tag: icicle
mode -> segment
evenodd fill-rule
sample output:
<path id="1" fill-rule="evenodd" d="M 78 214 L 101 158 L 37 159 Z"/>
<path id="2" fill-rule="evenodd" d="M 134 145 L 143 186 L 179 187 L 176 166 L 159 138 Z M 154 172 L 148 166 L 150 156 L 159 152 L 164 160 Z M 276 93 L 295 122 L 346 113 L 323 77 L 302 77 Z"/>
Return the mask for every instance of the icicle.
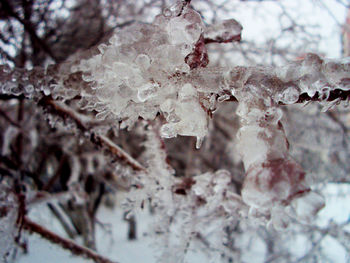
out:
<path id="1" fill-rule="evenodd" d="M 202 137 L 198 137 L 197 135 L 196 140 L 196 149 L 200 149 L 201 146 L 204 140 L 204 138 Z"/>
<path id="2" fill-rule="evenodd" d="M 341 102 L 341 98 L 338 98 L 334 100 L 329 102 L 327 100 L 326 102 L 322 102 L 323 108 L 322 106 L 321 112 L 326 112 L 333 108 L 333 107 Z"/>

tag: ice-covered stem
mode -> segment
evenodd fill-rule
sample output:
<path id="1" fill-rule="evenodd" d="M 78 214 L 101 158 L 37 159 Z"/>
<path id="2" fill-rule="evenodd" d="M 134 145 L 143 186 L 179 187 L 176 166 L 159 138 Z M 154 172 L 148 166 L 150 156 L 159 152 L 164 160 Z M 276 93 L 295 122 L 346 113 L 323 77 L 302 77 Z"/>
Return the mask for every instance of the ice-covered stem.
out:
<path id="1" fill-rule="evenodd" d="M 48 96 L 50 95 L 55 99 L 67 100 L 75 97 L 76 96 L 80 96 L 82 91 L 89 88 L 89 84 L 83 81 L 81 72 L 71 73 L 69 70 L 71 62 L 65 62 L 60 64 L 50 65 L 45 68 L 39 67 L 35 67 L 31 70 L 27 70 L 23 68 L 12 68 L 7 65 L 0 65 L 0 94 L 10 97 L 13 96 L 18 97 L 20 96 L 37 101 L 44 96 Z"/>
<path id="2" fill-rule="evenodd" d="M 241 127 L 239 130 L 237 140 L 237 148 L 242 158 L 246 172 L 246 178 L 243 186 L 242 193 L 243 200 L 248 204 L 255 207 L 265 207 L 277 202 L 285 202 L 297 193 L 301 191 L 305 191 L 308 187 L 304 182 L 305 173 L 297 163 L 289 158 L 288 153 L 288 142 L 281 123 L 282 111 L 274 104 L 267 105 L 266 101 L 249 96 L 248 91 L 244 96 L 244 98 L 237 94 L 239 98 L 239 104 L 237 113 L 241 119 Z"/>
<path id="3" fill-rule="evenodd" d="M 241 120 L 241 127 L 238 132 L 237 141 L 237 149 L 242 158 L 243 163 L 246 171 L 246 177 L 243 184 L 242 193 L 242 198 L 244 202 L 261 213 L 266 213 L 269 222 L 276 228 L 285 228 L 287 224 L 285 207 L 289 206 L 293 208 L 293 213 L 298 219 L 306 221 L 318 212 L 324 205 L 322 197 L 310 190 L 310 186 L 302 167 L 291 158 L 288 153 L 289 145 L 281 122 L 282 112 L 277 103 L 270 97 L 266 96 L 266 91 L 260 86 L 254 86 L 252 83 L 234 91 L 239 103 L 237 110 L 237 114 Z"/>
<path id="4" fill-rule="evenodd" d="M 231 69 L 227 68 L 213 67 L 196 69 L 173 76 L 165 76 L 170 82 L 175 81 L 178 83 L 192 83 L 200 92 L 206 92 L 219 93 L 223 90 L 235 89 L 246 84 L 261 82 L 262 88 L 268 91 L 279 104 L 285 104 L 300 103 L 308 101 L 335 101 L 348 100 L 350 93 L 350 62 L 349 58 L 335 60 L 323 59 L 317 55 L 309 53 L 303 60 L 290 63 L 284 66 L 274 68 L 258 66 L 256 67 L 235 67 Z M 0 75 L 1 95 L 5 94 L 17 96 L 22 94 L 28 97 L 35 95 L 40 96 L 40 92 L 46 95 L 52 94 L 56 97 L 61 97 L 66 99 L 75 95 L 80 95 L 81 91 L 88 91 L 94 83 L 84 80 L 81 71 L 71 73 L 70 68 L 73 63 L 66 62 L 61 64 L 53 65 L 48 66 L 46 70 L 39 67 L 29 70 L 18 68 L 12 69 L 6 65 L 0 65 Z M 233 93 L 230 100 L 237 100 Z M 146 60 L 149 58 L 140 57 L 139 60 Z M 168 74 L 164 70 L 163 74 Z"/>
<path id="5" fill-rule="evenodd" d="M 165 116 L 167 122 L 162 129 L 162 136 L 167 138 L 179 135 L 198 137 L 198 147 L 207 132 L 208 116 L 207 112 L 212 108 L 211 101 L 223 96 L 224 100 L 238 100 L 234 91 L 248 85 L 260 88 L 252 93 L 253 97 L 269 97 L 277 104 L 290 104 L 308 101 L 318 101 L 324 103 L 326 108 L 349 98 L 350 82 L 349 59 L 337 60 L 325 60 L 314 54 L 308 54 L 304 60 L 291 63 L 285 66 L 273 68 L 260 66 L 256 67 L 213 68 L 207 67 L 207 56 L 205 42 L 225 42 L 239 37 L 242 28 L 234 19 L 206 28 L 199 14 L 186 5 L 180 8 L 170 9 L 170 13 L 158 16 L 152 25 L 136 24 L 117 33 L 109 40 L 110 44 L 103 44 L 99 46 L 100 53 L 87 60 L 78 58 L 56 65 L 49 65 L 47 69 L 37 68 L 27 71 L 22 69 L 0 66 L 0 85 L 2 94 L 38 99 L 50 95 L 55 99 L 63 99 L 80 98 L 80 108 L 97 111 L 96 119 L 103 119 L 109 116 L 122 121 L 121 127 L 132 126 L 140 117 L 149 120 L 154 119 L 159 112 Z"/>
<path id="6" fill-rule="evenodd" d="M 137 171 L 146 171 L 146 168 L 144 167 L 129 154 L 108 138 L 106 136 L 102 135 L 94 135 L 94 139 L 91 139 L 102 145 L 103 147 L 108 148 L 111 153 L 124 162 L 134 170 Z"/>
<path id="7" fill-rule="evenodd" d="M 80 115 L 76 112 L 63 103 L 55 101 L 50 97 L 44 96 L 40 99 L 39 103 L 45 110 L 51 113 L 59 116 L 64 119 L 68 118 L 74 122 L 79 130 L 84 134 L 89 133 L 91 142 L 92 142 L 98 146 L 108 150 L 112 155 L 114 157 L 122 161 L 134 170 L 137 171 L 145 171 L 146 169 L 138 162 L 131 156 L 121 148 L 105 136 L 94 133 L 90 131 L 90 125 L 80 117 Z"/>
<path id="8" fill-rule="evenodd" d="M 77 256 L 81 256 L 94 261 L 98 263 L 117 263 L 116 261 L 112 261 L 106 258 L 94 251 L 90 249 L 77 244 L 71 240 L 62 237 L 40 225 L 32 221 L 27 217 L 24 218 L 23 226 L 25 230 L 35 233 L 39 235 L 43 238 L 68 250 L 73 254 Z"/>
<path id="9" fill-rule="evenodd" d="M 0 185 L 0 262 L 6 262 L 10 258 L 11 252 L 15 246 L 15 239 L 17 238 L 18 230 L 16 223 L 18 219 L 19 210 L 19 206 L 15 196 L 11 190 L 3 181 Z"/>
<path id="10" fill-rule="evenodd" d="M 264 95 L 272 98 L 274 102 L 283 105 L 298 103 L 302 103 L 307 101 L 330 102 L 348 101 L 350 93 L 350 59 L 348 58 L 337 60 L 324 59 L 315 54 L 309 53 L 303 60 L 293 62 L 284 66 L 274 68 L 268 67 L 236 67 L 229 71 L 226 76 L 227 83 L 233 90 L 248 85 L 252 85 L 259 86 L 259 93 L 264 92 Z M 232 95 L 235 96 L 233 91 Z"/>

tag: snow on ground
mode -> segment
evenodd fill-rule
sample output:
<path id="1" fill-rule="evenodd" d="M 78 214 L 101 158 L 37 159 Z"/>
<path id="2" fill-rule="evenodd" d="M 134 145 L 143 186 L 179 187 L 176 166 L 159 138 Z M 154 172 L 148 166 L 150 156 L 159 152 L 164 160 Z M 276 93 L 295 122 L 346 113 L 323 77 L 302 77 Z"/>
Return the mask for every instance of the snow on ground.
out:
<path id="1" fill-rule="evenodd" d="M 127 240 L 128 225 L 123 219 L 123 213 L 120 206 L 113 210 L 102 206 L 99 211 L 97 218 L 100 224 L 97 224 L 96 237 L 99 253 L 120 263 L 133 263 L 137 262 L 150 263 L 155 263 L 160 252 L 161 248 L 154 246 L 154 240 L 152 234 L 148 232 L 151 224 L 154 218 L 148 211 L 144 211 L 136 215 L 137 229 L 137 240 L 133 241 Z M 326 199 L 326 207 L 320 212 L 317 225 L 321 227 L 327 225 L 330 220 L 339 223 L 346 222 L 350 217 L 350 204 L 347 200 L 350 193 L 350 185 L 344 184 L 327 184 L 322 191 Z M 25 255 L 21 255 L 16 262 L 21 263 L 33 263 L 42 262 L 59 263 L 63 262 L 72 263 L 92 262 L 73 255 L 57 246 L 46 241 L 34 234 L 28 236 L 29 253 Z M 263 241 L 254 239 L 253 235 L 246 235 L 240 242 L 248 245 L 249 250 L 242 256 L 243 262 L 257 263 L 264 262 L 264 246 Z M 44 204 L 33 209 L 29 215 L 34 220 L 40 223 L 49 229 L 65 237 L 63 229 L 56 219 L 54 219 Z M 334 238 L 327 236 L 321 242 L 323 253 L 335 262 L 340 263 L 344 263 L 349 262 L 349 256 L 347 253 Z M 296 255 L 302 257 L 307 249 L 307 242 L 304 237 L 300 235 L 291 240 L 291 252 Z M 202 263 L 209 262 L 205 255 L 205 251 L 189 252 L 185 259 L 192 263 Z"/>

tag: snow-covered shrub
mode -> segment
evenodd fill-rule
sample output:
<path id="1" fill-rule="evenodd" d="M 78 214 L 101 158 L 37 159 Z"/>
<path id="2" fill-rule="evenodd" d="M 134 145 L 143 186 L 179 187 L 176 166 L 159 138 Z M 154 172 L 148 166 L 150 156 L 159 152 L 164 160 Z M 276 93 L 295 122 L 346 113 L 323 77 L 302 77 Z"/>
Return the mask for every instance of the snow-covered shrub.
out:
<path id="1" fill-rule="evenodd" d="M 312 189 L 312 180 L 290 153 L 290 145 L 285 131 L 282 106 L 313 101 L 319 102 L 325 111 L 338 104 L 348 102 L 350 87 L 349 83 L 350 63 L 349 59 L 337 60 L 326 60 L 315 54 L 308 54 L 301 60 L 277 67 L 253 66 L 218 67 L 209 63 L 208 45 L 214 43 L 227 43 L 241 40 L 242 26 L 232 18 L 207 26 L 199 13 L 192 8 L 189 1 L 180 1 L 156 17 L 152 23 L 137 23 L 115 30 L 107 42 L 100 44 L 91 53 L 78 52 L 64 62 L 42 68 L 37 66 L 30 70 L 0 66 L 0 82 L 2 95 L 32 99 L 44 108 L 47 117 L 56 129 L 65 126 L 64 132 L 72 132 L 81 137 L 82 141 L 67 140 L 61 153 L 50 156 L 54 161 L 45 170 L 51 179 L 44 178 L 44 190 L 67 191 L 71 198 L 65 202 L 66 207 L 75 206 L 81 208 L 88 202 L 88 214 L 94 222 L 95 202 L 99 202 L 105 190 L 95 193 L 96 200 L 91 201 L 85 196 L 97 190 L 94 184 L 108 181 L 116 176 L 114 188 L 120 187 L 129 190 L 123 206 L 127 213 L 127 218 L 149 204 L 157 215 L 154 232 L 162 235 L 162 244 L 164 248 L 160 262 L 183 262 L 192 240 L 215 228 L 215 234 L 210 236 L 208 245 L 219 257 L 226 246 L 223 241 L 228 235 L 226 228 L 244 222 L 260 224 L 268 228 L 279 230 L 287 228 L 292 221 L 309 223 L 324 205 L 323 197 Z M 209 132 L 210 119 L 215 117 L 215 110 L 225 103 L 238 103 L 236 110 L 231 112 L 231 116 L 238 116 L 240 125 L 235 141 L 236 158 L 242 162 L 245 172 L 240 189 L 234 182 L 234 171 L 221 169 L 214 171 L 196 173 L 191 176 L 177 174 L 167 161 L 167 151 L 163 140 L 179 136 L 195 136 L 198 150 Z M 138 156 L 140 163 L 132 158 L 115 143 L 118 125 L 143 136 L 142 149 Z M 84 140 L 104 149 L 112 156 L 108 161 L 84 144 Z M 13 219 L 4 223 L 11 231 L 4 230 L 3 240 L 13 240 L 16 226 Z M 5 194 L 0 207 L 4 220 L 15 217 L 15 212 L 7 213 Z M 70 177 L 61 179 L 58 185 L 53 169 L 69 171 Z M 5 246 L 0 255 L 4 258 L 10 247 Z M 67 122 L 63 125 L 58 121 L 62 118 Z M 11 138 L 4 148 L 9 149 Z M 117 165 L 112 162 L 116 160 L 122 160 Z"/>

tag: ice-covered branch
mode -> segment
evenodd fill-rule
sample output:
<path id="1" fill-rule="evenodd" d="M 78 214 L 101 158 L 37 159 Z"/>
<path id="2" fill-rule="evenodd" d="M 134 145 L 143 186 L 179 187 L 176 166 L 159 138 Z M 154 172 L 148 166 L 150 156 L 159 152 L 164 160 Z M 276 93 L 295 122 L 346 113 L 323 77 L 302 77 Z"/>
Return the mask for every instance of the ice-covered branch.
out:
<path id="1" fill-rule="evenodd" d="M 38 68 L 28 71 L 0 66 L 1 93 L 32 98 L 44 102 L 49 94 L 55 100 L 80 99 L 79 106 L 83 109 L 96 111 L 96 119 L 108 119 L 121 122 L 121 128 L 131 126 L 140 118 L 152 121 L 160 112 L 165 118 L 166 122 L 160 129 L 161 137 L 168 138 L 180 135 L 197 137 L 197 148 L 208 132 L 208 120 L 217 103 L 227 100 L 238 101 L 239 105 L 237 113 L 240 117 L 242 126 L 239 133 L 239 149 L 247 174 L 242 193 L 245 202 L 256 208 L 268 208 L 282 213 L 280 207 L 294 202 L 298 196 L 310 197 L 309 186 L 301 167 L 288 156 L 288 144 L 281 122 L 281 111 L 278 106 L 311 101 L 323 103 L 326 109 L 342 101 L 348 101 L 350 89 L 350 63 L 349 58 L 341 60 L 326 60 L 314 54 L 308 54 L 304 59 L 276 68 L 262 66 L 223 68 L 209 66 L 207 45 L 211 43 L 225 43 L 233 41 L 239 41 L 242 28 L 238 22 L 232 19 L 210 26 L 204 24 L 199 13 L 192 9 L 188 1 L 181 1 L 157 16 L 152 24 L 136 23 L 115 32 L 108 42 L 98 46 L 98 54 L 82 60 L 79 54 L 63 63 L 49 66 L 46 70 Z M 103 141 L 106 146 L 121 155 L 132 167 L 143 170 L 140 166 L 107 140 L 100 136 L 97 142 Z M 70 115 L 76 123 L 79 129 L 89 130 L 75 115 L 61 106 L 57 113 Z M 322 205 L 322 201 L 315 196 L 307 202 L 312 210 L 317 211 Z M 278 207 L 271 207 L 271 203 L 278 203 Z M 302 211 L 295 205 L 296 212 Z M 53 104 L 53 109 L 57 109 L 57 104 Z"/>
<path id="2" fill-rule="evenodd" d="M 236 89 L 247 85 L 254 86 L 259 86 L 259 89 L 255 91 L 256 95 L 261 97 L 268 96 L 273 99 L 276 103 L 284 105 L 289 104 L 299 103 L 307 101 L 316 101 L 326 103 L 336 103 L 342 101 L 348 101 L 349 97 L 350 83 L 350 61 L 348 57 L 340 60 L 336 60 L 324 59 L 315 54 L 307 54 L 303 60 L 294 62 L 281 67 L 272 68 L 266 67 L 236 68 L 228 73 L 228 82 L 233 88 L 233 96 Z"/>

